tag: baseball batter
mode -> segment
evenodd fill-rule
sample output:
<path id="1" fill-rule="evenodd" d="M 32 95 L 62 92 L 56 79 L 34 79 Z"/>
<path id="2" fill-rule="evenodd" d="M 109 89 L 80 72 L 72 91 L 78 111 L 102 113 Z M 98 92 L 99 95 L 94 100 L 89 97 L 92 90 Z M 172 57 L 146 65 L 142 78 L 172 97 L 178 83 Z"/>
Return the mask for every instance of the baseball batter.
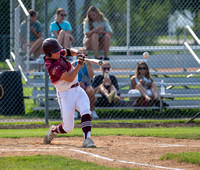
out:
<path id="1" fill-rule="evenodd" d="M 83 89 L 79 86 L 78 79 L 78 73 L 81 66 L 85 61 L 84 59 L 85 57 L 83 53 L 75 49 L 62 49 L 62 46 L 58 43 L 56 39 L 51 38 L 47 38 L 43 43 L 43 50 L 45 54 L 44 61 L 48 72 L 50 77 L 50 79 L 57 91 L 57 95 L 58 101 L 60 107 L 62 119 L 63 123 L 62 123 L 57 126 L 54 125 L 50 126 L 49 130 L 44 138 L 44 144 L 50 144 L 54 137 L 59 133 L 68 133 L 73 130 L 74 126 L 74 115 L 75 109 L 79 111 L 81 116 L 81 124 L 84 136 L 83 147 L 89 148 L 96 147 L 94 143 L 90 137 L 91 133 L 91 119 L 90 104 L 89 99 L 87 95 Z M 63 56 L 78 56 L 78 63 L 76 67 L 73 67 L 70 62 L 69 63 Z"/>

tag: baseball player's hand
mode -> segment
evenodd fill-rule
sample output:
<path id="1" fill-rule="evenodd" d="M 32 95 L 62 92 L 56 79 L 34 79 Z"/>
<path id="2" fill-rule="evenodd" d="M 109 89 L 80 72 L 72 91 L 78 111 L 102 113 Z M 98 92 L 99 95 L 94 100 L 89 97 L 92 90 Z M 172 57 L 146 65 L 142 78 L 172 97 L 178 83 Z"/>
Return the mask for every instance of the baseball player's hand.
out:
<path id="1" fill-rule="evenodd" d="M 81 65 L 86 62 L 85 59 L 85 55 L 81 52 L 80 51 L 77 53 L 78 59 L 78 63 Z"/>

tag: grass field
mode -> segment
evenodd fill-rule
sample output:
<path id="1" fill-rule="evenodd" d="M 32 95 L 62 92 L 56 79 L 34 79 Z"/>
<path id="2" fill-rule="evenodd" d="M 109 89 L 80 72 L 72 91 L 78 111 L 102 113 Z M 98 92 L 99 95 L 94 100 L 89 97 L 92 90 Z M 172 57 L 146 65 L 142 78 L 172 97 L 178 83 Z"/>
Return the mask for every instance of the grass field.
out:
<path id="1" fill-rule="evenodd" d="M 9 169 L 25 169 L 67 169 L 83 169 L 128 169 L 126 168 L 111 168 L 100 166 L 100 165 L 88 162 L 84 162 L 61 156 L 57 156 L 49 155 L 48 156 L 36 155 L 37 156 L 11 157 L 0 157 L 0 169 L 5 169 L 2 167 L 6 167 Z M 200 140 L 200 127 L 179 127 L 175 128 L 117 128 L 92 128 L 92 136 L 105 136 L 109 135 L 114 136 L 139 136 L 143 137 L 147 136 L 152 137 L 166 138 L 189 139 Z M 15 138 L 36 137 L 42 137 L 46 134 L 47 130 L 48 129 L 44 128 L 39 129 L 0 129 L 0 138 Z M 174 159 L 179 162 L 183 162 L 195 164 L 200 166 L 200 152 L 189 152 L 187 153 L 168 153 L 163 155 L 159 160 L 170 160 Z M 82 136 L 82 132 L 81 128 L 76 128 L 68 134 L 58 135 L 58 138 L 63 136 L 68 137 Z"/>

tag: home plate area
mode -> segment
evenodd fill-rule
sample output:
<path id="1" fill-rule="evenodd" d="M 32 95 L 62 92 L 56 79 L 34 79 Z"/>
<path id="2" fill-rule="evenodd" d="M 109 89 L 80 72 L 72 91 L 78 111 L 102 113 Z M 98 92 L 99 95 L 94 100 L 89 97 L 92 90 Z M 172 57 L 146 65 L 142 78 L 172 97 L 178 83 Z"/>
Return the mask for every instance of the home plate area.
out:
<path id="1" fill-rule="evenodd" d="M 195 152 L 200 152 L 200 141 L 196 140 L 177 139 L 167 138 L 143 137 L 117 136 L 105 136 L 95 137 L 91 137 L 98 148 L 82 148 L 83 137 L 58 137 L 54 139 L 50 145 L 43 145 L 43 138 L 21 138 L 17 139 L 5 138 L 0 138 L 0 156 L 19 156 L 46 155 L 58 155 L 63 156 L 70 157 L 74 159 L 78 159 L 84 161 L 93 162 L 103 166 L 119 168 L 138 168 L 143 170 L 164 169 L 173 169 L 171 170 L 185 169 L 190 170 L 199 169 L 200 167 L 196 165 L 188 163 L 180 163 L 175 160 L 160 160 L 160 157 L 168 153 Z"/>

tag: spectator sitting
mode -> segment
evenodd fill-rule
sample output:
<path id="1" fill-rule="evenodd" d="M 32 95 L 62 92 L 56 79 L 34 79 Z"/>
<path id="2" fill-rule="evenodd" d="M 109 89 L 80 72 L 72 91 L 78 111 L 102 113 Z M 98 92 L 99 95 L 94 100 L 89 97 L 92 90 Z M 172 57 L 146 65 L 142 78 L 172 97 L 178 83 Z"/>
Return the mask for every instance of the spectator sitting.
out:
<path id="1" fill-rule="evenodd" d="M 102 59 L 102 57 L 98 56 L 99 49 L 104 51 L 104 60 L 109 60 L 108 54 L 110 46 L 110 39 L 112 36 L 112 30 L 107 19 L 104 16 L 102 12 L 100 12 L 100 10 L 94 6 L 92 6 L 88 9 L 87 14 L 87 15 L 83 22 L 84 38 L 83 42 L 84 46 L 87 50 L 92 50 L 96 59 Z"/>
<path id="2" fill-rule="evenodd" d="M 131 85 L 134 90 L 134 92 L 140 92 L 143 97 L 139 98 L 137 101 L 137 106 L 151 106 L 156 101 L 158 101 L 158 91 L 153 79 L 150 74 L 148 66 L 145 62 L 139 62 L 137 65 L 136 69 L 136 73 L 135 75 L 131 77 Z M 132 93 L 133 91 L 133 90 L 130 90 L 129 93 Z M 153 97 L 150 97 L 151 96 Z"/>
<path id="3" fill-rule="evenodd" d="M 38 18 L 38 12 L 32 9 L 29 10 L 30 18 L 30 49 L 29 53 L 30 57 L 34 52 L 36 54 L 35 57 L 29 58 L 32 60 L 37 58 L 43 53 L 42 48 L 43 39 L 42 38 L 42 30 L 41 23 L 37 20 Z M 26 50 L 27 44 L 27 27 L 27 23 L 25 19 L 24 21 L 21 25 L 20 30 L 20 40 L 22 47 L 20 47 L 24 50 Z"/>
<path id="4" fill-rule="evenodd" d="M 96 106 L 114 106 L 114 103 L 117 103 L 120 99 L 120 98 L 117 94 L 118 87 L 118 83 L 116 77 L 113 75 L 109 75 L 109 71 L 111 67 L 110 62 L 106 61 L 104 61 L 101 67 L 102 75 L 99 75 L 95 76 L 93 83 L 93 87 L 94 87 L 96 94 L 101 93 L 103 96 L 97 99 Z"/>
<path id="5" fill-rule="evenodd" d="M 91 115 L 93 119 L 97 119 L 99 118 L 95 110 L 95 91 L 93 87 L 92 86 L 92 82 L 94 74 L 94 71 L 92 63 L 88 61 L 81 66 L 81 67 L 78 74 L 78 80 L 80 84 L 80 85 L 85 91 L 88 96 L 90 101 Z M 84 53 L 87 57 L 87 51 L 84 49 L 80 49 L 80 51 Z M 78 117 L 78 112 L 76 112 L 75 115 L 75 119 L 79 118 Z M 72 65 L 75 66 L 77 65 L 77 60 L 76 62 L 72 62 Z"/>
<path id="6" fill-rule="evenodd" d="M 69 22 L 64 20 L 66 16 L 66 11 L 64 9 L 60 8 L 59 7 L 56 11 L 56 16 L 55 20 L 57 21 L 52 22 L 50 26 L 50 31 L 53 38 L 56 38 L 59 43 L 65 49 L 70 48 L 71 46 L 71 40 L 74 43 L 76 41 L 74 37 L 71 34 L 72 28 Z"/>

